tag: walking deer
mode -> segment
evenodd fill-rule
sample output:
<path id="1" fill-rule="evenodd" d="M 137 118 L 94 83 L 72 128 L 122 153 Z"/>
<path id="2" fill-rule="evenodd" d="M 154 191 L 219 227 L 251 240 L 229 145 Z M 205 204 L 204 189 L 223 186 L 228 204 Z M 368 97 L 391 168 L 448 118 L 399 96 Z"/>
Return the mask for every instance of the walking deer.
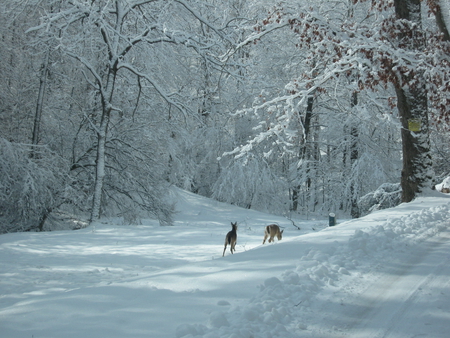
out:
<path id="1" fill-rule="evenodd" d="M 237 222 L 233 223 L 231 221 L 232 229 L 232 230 L 227 233 L 225 240 L 223 255 L 224 257 L 225 251 L 226 250 L 228 243 L 230 246 L 230 251 L 233 255 L 233 251 L 235 251 L 235 247 L 237 239 Z"/>
<path id="2" fill-rule="evenodd" d="M 274 241 L 274 237 L 277 236 L 278 240 L 280 240 L 282 239 L 282 235 L 284 230 L 280 230 L 279 226 L 275 224 L 272 224 L 265 227 L 265 234 L 264 239 L 262 244 L 264 244 L 267 238 L 270 236 L 269 240 L 268 242 L 270 243 Z"/>

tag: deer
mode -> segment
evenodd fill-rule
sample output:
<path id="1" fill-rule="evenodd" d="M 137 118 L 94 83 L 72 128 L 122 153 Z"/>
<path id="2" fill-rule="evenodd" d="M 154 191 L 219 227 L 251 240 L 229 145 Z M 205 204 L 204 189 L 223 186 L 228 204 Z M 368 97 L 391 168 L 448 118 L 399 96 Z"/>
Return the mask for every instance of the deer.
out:
<path id="1" fill-rule="evenodd" d="M 225 251 L 226 250 L 228 243 L 230 246 L 230 251 L 232 255 L 234 250 L 235 252 L 235 247 L 237 239 L 237 222 L 233 223 L 234 222 L 231 222 L 232 230 L 227 233 L 225 240 L 223 255 L 224 257 Z"/>
<path id="2" fill-rule="evenodd" d="M 277 236 L 278 240 L 280 240 L 282 239 L 282 235 L 284 230 L 280 230 L 279 226 L 275 224 L 270 224 L 272 225 L 267 225 L 265 228 L 265 232 L 264 239 L 262 244 L 264 244 L 267 238 L 270 236 L 269 240 L 268 242 L 270 243 L 274 241 L 274 237 Z"/>

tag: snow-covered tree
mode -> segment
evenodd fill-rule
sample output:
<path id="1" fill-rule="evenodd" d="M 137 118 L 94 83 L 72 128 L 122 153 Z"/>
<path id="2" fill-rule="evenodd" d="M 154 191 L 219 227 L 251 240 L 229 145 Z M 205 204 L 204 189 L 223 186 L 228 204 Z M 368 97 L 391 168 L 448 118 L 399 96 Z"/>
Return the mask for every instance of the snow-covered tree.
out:
<path id="1" fill-rule="evenodd" d="M 288 188 L 286 182 L 283 178 L 278 176 L 268 164 L 264 157 L 257 157 L 251 154 L 232 162 L 220 176 L 213 188 L 214 192 L 213 197 L 218 200 L 250 209 L 251 208 L 268 212 L 275 213 L 289 210 L 289 200 L 286 192 Z"/>
<path id="2" fill-rule="evenodd" d="M 260 116 L 260 132 L 241 147 L 237 148 L 234 154 L 250 152 L 272 138 L 276 139 L 278 149 L 283 148 L 285 152 L 296 152 L 296 140 L 305 137 L 305 129 L 293 126 L 305 126 L 305 118 L 298 120 L 297 112 L 302 110 L 307 117 L 309 109 L 308 100 L 314 94 L 316 102 L 314 109 L 320 110 L 321 140 L 326 136 L 324 132 L 332 114 L 340 116 L 347 110 L 355 120 L 344 118 L 347 126 L 337 139 L 341 141 L 328 143 L 328 149 L 340 149 L 344 159 L 344 167 L 338 166 L 345 173 L 343 194 L 339 200 L 355 207 L 357 199 L 367 192 L 363 184 L 354 182 L 358 170 L 363 177 L 362 168 L 369 168 L 374 160 L 359 150 L 364 136 L 360 131 L 362 125 L 373 123 L 365 117 L 372 116 L 386 120 L 395 105 L 400 118 L 403 149 L 403 200 L 408 201 L 424 188 L 431 187 L 431 164 L 428 137 L 428 99 L 436 110 L 448 95 L 446 78 L 449 73 L 444 58 L 437 56 L 445 45 L 432 44 L 430 49 L 421 48 L 425 32 L 420 21 L 422 12 L 419 3 L 393 2 L 339 1 L 335 2 L 319 1 L 312 4 L 282 4 L 261 21 L 256 32 L 248 37 L 248 41 L 258 41 L 262 32 L 272 31 L 273 27 L 288 25 L 297 36 L 298 58 L 303 62 L 281 95 L 274 94 L 259 101 L 245 111 Z M 399 180 L 388 171 L 390 158 L 379 168 L 384 177 L 377 184 Z M 399 139 L 395 130 L 383 137 L 395 145 Z M 331 93 L 335 94 L 334 106 L 327 106 L 326 99 Z M 373 110 L 367 115 L 360 114 L 369 107 Z M 386 151 L 380 143 L 379 157 Z M 436 64 L 443 71 L 441 76 L 436 71 Z M 427 31 L 431 40 L 436 35 L 431 31 Z M 321 147 L 321 154 L 332 153 Z M 398 126 L 394 117 L 392 126 Z M 362 160 L 368 160 L 367 165 L 363 165 Z M 321 191 L 330 192 L 329 187 Z M 300 161 L 300 168 L 306 161 Z M 446 90 L 438 91 L 438 86 Z M 382 94 L 375 96 L 369 92 Z M 374 135 L 368 133 L 367 139 Z"/>
<path id="3" fill-rule="evenodd" d="M 393 65 L 397 70 L 397 76 L 392 78 L 397 96 L 397 105 L 402 125 L 401 131 L 403 147 L 403 166 L 401 183 L 402 189 L 402 201 L 407 202 L 413 200 L 415 196 L 425 188 L 431 188 L 432 172 L 432 166 L 429 141 L 428 102 L 426 82 L 422 69 L 415 67 L 407 60 L 408 56 L 414 59 L 419 58 L 418 54 L 425 48 L 425 36 L 422 28 L 421 15 L 421 0 L 414 0 L 400 1 L 396 0 L 394 3 L 396 20 L 390 30 L 397 31 L 397 46 L 406 54 L 398 65 Z"/>
<path id="4" fill-rule="evenodd" d="M 57 48 L 69 57 L 78 62 L 85 81 L 91 88 L 91 107 L 93 111 L 84 114 L 87 125 L 96 135 L 96 143 L 94 148 L 89 148 L 89 156 L 95 151 L 94 172 L 94 187 L 92 193 L 92 207 L 90 219 L 95 220 L 100 216 L 102 205 L 110 195 L 107 191 L 110 184 L 104 179 L 129 168 L 127 164 L 130 158 L 113 161 L 118 144 L 125 145 L 123 141 L 113 143 L 110 137 L 111 130 L 119 125 L 122 118 L 132 121 L 136 114 L 146 114 L 149 121 L 166 121 L 168 126 L 175 121 L 193 113 L 191 103 L 194 92 L 190 87 L 183 92 L 180 82 L 176 84 L 178 68 L 196 66 L 195 61 L 216 67 L 220 66 L 210 51 L 220 43 L 232 43 L 231 38 L 227 36 L 227 27 L 219 27 L 204 18 L 198 8 L 203 4 L 189 1 L 130 1 L 116 0 L 91 2 L 81 1 L 65 1 L 60 4 L 59 11 L 42 16 L 41 24 L 29 30 L 29 33 L 36 33 L 40 40 L 45 39 L 58 42 Z M 130 148 L 128 154 L 139 157 L 143 152 L 128 144 Z M 154 193 L 152 200 L 155 201 L 160 197 L 155 189 L 148 188 L 145 193 Z M 161 177 L 155 181 L 163 182 L 163 172 L 155 169 L 151 174 Z M 136 190 L 129 191 L 123 191 L 133 202 Z M 156 215 L 169 215 L 168 210 L 162 212 L 155 210 Z M 191 65 L 182 64 L 187 57 Z M 198 34 L 202 29 L 210 34 Z M 87 168 L 78 164 L 76 168 Z M 167 60 L 174 62 L 168 66 Z M 120 165 L 111 166 L 113 162 Z M 164 222 L 170 220 L 159 218 Z M 181 66 L 175 66 L 177 61 Z"/>

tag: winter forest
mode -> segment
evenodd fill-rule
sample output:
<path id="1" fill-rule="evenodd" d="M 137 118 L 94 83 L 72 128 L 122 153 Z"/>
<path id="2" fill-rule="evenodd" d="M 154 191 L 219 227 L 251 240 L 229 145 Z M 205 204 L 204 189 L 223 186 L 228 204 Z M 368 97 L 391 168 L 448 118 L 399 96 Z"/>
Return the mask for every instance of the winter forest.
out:
<path id="1" fill-rule="evenodd" d="M 167 192 L 171 185 L 230 204 L 286 216 L 337 212 L 357 218 L 376 208 L 412 201 L 421 191 L 432 188 L 450 174 L 450 3 L 446 0 L 344 0 L 282 1 L 260 0 L 3 0 L 0 4 L 0 79 L 0 233 L 52 230 L 66 218 L 94 221 L 103 216 L 122 217 L 125 224 L 138 224 L 143 217 L 157 218 L 162 225 L 171 225 L 173 212 Z"/>

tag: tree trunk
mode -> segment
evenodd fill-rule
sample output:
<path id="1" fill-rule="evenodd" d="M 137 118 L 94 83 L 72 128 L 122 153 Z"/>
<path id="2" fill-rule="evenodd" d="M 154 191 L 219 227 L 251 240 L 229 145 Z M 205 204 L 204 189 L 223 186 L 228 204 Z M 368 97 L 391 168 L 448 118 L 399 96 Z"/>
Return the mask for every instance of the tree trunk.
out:
<path id="1" fill-rule="evenodd" d="M 305 117 L 302 122 L 303 126 L 303 143 L 301 146 L 299 154 L 299 159 L 303 161 L 309 159 L 308 145 L 307 143 L 310 138 L 310 131 L 312 115 L 314 98 L 313 96 L 309 96 L 307 100 L 307 107 Z M 298 185 L 293 188 L 292 199 L 293 204 L 292 205 L 292 210 L 297 212 L 299 201 L 300 195 L 301 185 Z M 309 190 L 311 183 L 310 177 L 307 177 L 306 185 Z M 306 170 L 308 176 L 309 171 L 307 166 Z M 304 165 L 309 166 L 309 164 L 307 163 Z"/>
<path id="2" fill-rule="evenodd" d="M 401 132 L 403 149 L 403 165 L 401 181 L 402 191 L 402 202 L 410 202 L 423 188 L 431 187 L 431 160 L 429 140 L 427 93 L 422 73 L 414 70 L 410 70 L 402 75 L 395 87 L 397 98 L 397 104 L 402 126 Z M 416 25 L 411 25 L 406 32 L 402 32 L 399 37 L 400 43 L 410 49 L 418 49 L 423 47 L 424 41 L 421 32 L 421 11 L 420 0 L 394 0 L 395 10 L 398 19 L 407 20 Z"/>
<path id="3" fill-rule="evenodd" d="M 353 120 L 350 133 L 350 140 L 351 138 L 350 147 L 351 147 L 350 152 L 350 161 L 352 169 L 355 166 L 359 156 L 358 147 L 358 140 L 359 134 L 358 129 L 355 122 Z M 359 218 L 360 214 L 358 204 L 357 187 L 357 183 L 351 178 L 350 194 L 351 192 L 351 214 L 352 218 Z M 357 106 L 358 102 L 358 94 L 355 90 L 352 94 L 351 103 L 352 110 Z"/>
<path id="4" fill-rule="evenodd" d="M 100 216 L 101 201 L 102 199 L 103 184 L 105 173 L 106 149 L 106 142 L 107 134 L 109 123 L 110 115 L 110 111 L 104 112 L 101 120 L 100 129 L 97 133 L 97 138 L 98 142 L 97 147 L 96 163 L 95 182 L 93 196 L 93 205 L 92 207 L 90 221 L 97 220 Z"/>
<path id="5" fill-rule="evenodd" d="M 33 145 L 37 145 L 39 143 L 40 131 L 40 127 L 42 115 L 43 105 L 47 82 L 47 75 L 48 71 L 49 59 L 50 49 L 48 49 L 45 56 L 44 62 L 41 68 L 42 69 L 40 79 L 39 89 L 36 107 L 34 123 L 33 127 L 32 142 Z"/>
<path id="6" fill-rule="evenodd" d="M 110 119 L 112 108 L 112 99 L 115 85 L 116 73 L 114 69 L 111 69 L 106 84 L 106 90 L 102 97 L 102 114 L 99 128 L 97 131 L 97 146 L 96 163 L 95 182 L 93 196 L 93 200 L 90 221 L 91 222 L 100 218 L 101 203 L 103 194 L 103 185 L 105 174 L 106 152 L 106 144 Z"/>
<path id="7" fill-rule="evenodd" d="M 99 86 L 104 90 L 100 90 L 101 98 L 102 113 L 99 127 L 97 131 L 97 151 L 96 158 L 95 181 L 91 214 L 90 221 L 91 222 L 100 218 L 101 205 L 103 194 L 103 187 L 105 174 L 106 154 L 106 144 L 112 108 L 113 99 L 116 81 L 117 72 L 119 40 L 123 22 L 123 5 L 122 1 L 115 0 L 115 21 L 116 19 L 115 31 L 111 40 L 102 26 L 100 30 L 105 43 L 108 47 L 109 53 L 108 73 L 104 83 L 99 83 Z"/>
<path id="8" fill-rule="evenodd" d="M 398 108 L 401 119 L 402 128 L 401 132 L 403 151 L 403 165 L 401 181 L 402 191 L 402 202 L 409 202 L 415 198 L 416 194 L 426 187 L 431 186 L 431 174 L 427 171 L 431 170 L 432 163 L 431 159 L 428 132 L 427 100 L 426 91 L 423 86 L 414 90 L 406 89 L 396 86 L 396 90 L 398 103 Z"/>
<path id="9" fill-rule="evenodd" d="M 449 4 L 445 5 L 442 0 L 435 0 L 431 3 L 435 7 L 431 9 L 433 10 L 435 14 L 436 20 L 437 25 L 443 36 L 444 41 L 450 41 L 450 39 L 449 26 L 448 28 L 449 23 L 445 21 L 444 12 L 442 12 L 449 9 Z M 447 1 L 449 0 L 445 0 L 443 1 Z"/>

